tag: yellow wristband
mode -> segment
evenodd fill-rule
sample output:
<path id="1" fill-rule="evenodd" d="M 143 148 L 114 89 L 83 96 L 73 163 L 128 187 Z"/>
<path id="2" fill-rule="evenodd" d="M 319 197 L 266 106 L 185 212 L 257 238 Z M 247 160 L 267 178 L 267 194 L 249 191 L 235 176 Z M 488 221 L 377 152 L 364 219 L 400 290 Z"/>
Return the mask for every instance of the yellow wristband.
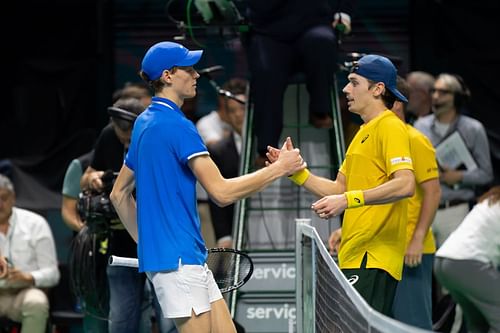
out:
<path id="1" fill-rule="evenodd" d="M 309 177 L 310 175 L 310 171 L 306 168 L 300 171 L 299 171 L 288 177 L 291 181 L 300 186 L 302 186 Z"/>
<path id="2" fill-rule="evenodd" d="M 352 190 L 354 191 L 349 191 L 344 193 L 346 197 L 347 201 L 347 208 L 355 208 L 363 206 L 365 204 L 363 192 L 360 190 Z"/>

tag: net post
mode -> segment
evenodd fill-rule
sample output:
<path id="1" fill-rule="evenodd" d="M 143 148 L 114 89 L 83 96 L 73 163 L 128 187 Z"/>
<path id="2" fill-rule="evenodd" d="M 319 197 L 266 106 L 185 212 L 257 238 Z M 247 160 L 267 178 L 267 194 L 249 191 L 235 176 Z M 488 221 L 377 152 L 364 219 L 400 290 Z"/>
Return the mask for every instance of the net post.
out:
<path id="1" fill-rule="evenodd" d="M 295 250 L 296 272 L 296 287 L 295 285 L 296 293 L 296 322 L 295 324 L 297 333 L 303 333 L 303 292 L 304 290 L 302 282 L 303 282 L 302 273 L 303 272 L 302 267 L 303 254 L 302 241 L 303 235 L 301 226 L 306 225 L 311 226 L 311 218 L 295 218 L 296 228 L 296 239 Z"/>

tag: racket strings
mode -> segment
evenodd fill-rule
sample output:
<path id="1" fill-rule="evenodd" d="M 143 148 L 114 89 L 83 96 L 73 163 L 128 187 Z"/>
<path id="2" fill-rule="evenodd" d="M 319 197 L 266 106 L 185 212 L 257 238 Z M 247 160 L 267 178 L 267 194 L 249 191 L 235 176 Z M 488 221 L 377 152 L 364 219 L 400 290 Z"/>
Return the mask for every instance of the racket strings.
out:
<path id="1" fill-rule="evenodd" d="M 242 284 L 245 283 L 252 269 L 252 264 L 246 256 L 237 253 L 229 252 L 210 252 L 207 259 L 207 266 L 212 272 L 215 280 L 221 291 L 231 290 L 238 287 Z"/>

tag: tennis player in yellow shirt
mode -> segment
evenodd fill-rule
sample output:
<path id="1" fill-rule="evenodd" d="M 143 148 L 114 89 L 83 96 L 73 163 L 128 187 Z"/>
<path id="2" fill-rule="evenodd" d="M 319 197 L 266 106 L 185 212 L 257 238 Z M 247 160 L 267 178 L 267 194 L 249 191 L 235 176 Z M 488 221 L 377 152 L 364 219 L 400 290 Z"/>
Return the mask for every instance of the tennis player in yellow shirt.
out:
<path id="1" fill-rule="evenodd" d="M 342 238 L 339 251 L 339 265 L 344 274 L 365 300 L 376 310 L 387 315 L 391 314 L 393 300 L 398 281 L 402 274 L 406 240 L 407 208 L 407 198 L 414 194 L 415 185 L 408 133 L 404 123 L 390 110 L 395 100 L 408 101 L 396 88 L 397 70 L 389 59 L 378 55 L 367 55 L 361 58 L 348 76 L 349 83 L 342 89 L 347 98 L 349 111 L 361 116 L 364 122 L 348 147 L 345 158 L 335 180 L 331 180 L 314 175 L 306 168 L 290 177 L 294 182 L 322 198 L 312 204 L 312 209 L 320 218 L 327 219 L 344 213 L 342 228 Z M 279 152 L 275 147 L 269 147 L 267 158 L 272 162 L 276 159 Z"/>
<path id="2" fill-rule="evenodd" d="M 430 140 L 422 133 L 410 125 L 406 124 L 408 130 L 416 183 L 415 194 L 408 201 L 408 220 L 406 238 L 406 244 L 405 263 L 402 280 L 398 284 L 393 305 L 393 315 L 395 319 L 423 329 L 432 330 L 432 270 L 436 248 L 435 241 L 431 229 L 431 225 L 439 205 L 441 193 L 435 150 Z M 406 105 L 399 101 L 395 101 L 392 110 L 402 121 L 406 123 Z M 402 77 L 398 76 L 397 81 L 397 88 L 404 96 L 409 96 L 409 86 Z"/>

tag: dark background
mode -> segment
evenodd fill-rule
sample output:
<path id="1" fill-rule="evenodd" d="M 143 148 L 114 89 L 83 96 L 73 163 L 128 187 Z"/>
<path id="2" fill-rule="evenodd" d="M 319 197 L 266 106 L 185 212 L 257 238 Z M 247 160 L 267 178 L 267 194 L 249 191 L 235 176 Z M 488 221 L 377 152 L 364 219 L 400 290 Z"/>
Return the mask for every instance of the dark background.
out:
<path id="1" fill-rule="evenodd" d="M 205 53 L 198 68 L 222 64 L 226 70 L 214 77 L 220 84 L 230 76 L 248 76 L 244 51 L 238 32 L 241 26 L 205 25 L 192 5 L 188 21 L 188 1 L 132 0 L 62 0 L 41 2 L 29 0 L 17 2 L 4 10 L 4 20 L 9 19 L 14 25 L 3 27 L 4 91 L 7 99 L 1 108 L 0 135 L 0 159 L 9 159 L 14 166 L 18 184 L 18 203 L 26 208 L 43 209 L 59 208 L 58 197 L 66 168 L 72 159 L 89 150 L 98 134 L 107 121 L 106 107 L 110 105 L 112 92 L 128 81 L 139 81 L 137 74 L 144 51 L 154 43 L 180 36 L 186 36 L 182 43 L 191 48 L 205 48 Z M 500 177 L 500 127 L 498 123 L 500 96 L 499 80 L 500 54 L 495 45 L 500 31 L 499 15 L 500 6 L 497 1 L 412 0 L 408 1 L 386 0 L 358 0 L 358 9 L 352 21 L 353 34 L 343 40 L 342 53 L 354 51 L 384 54 L 396 60 L 401 75 L 411 70 L 425 70 L 435 74 L 442 72 L 457 73 L 464 78 L 472 93 L 471 114 L 485 125 L 490 141 L 497 182 Z M 215 94 L 206 80 L 200 79 L 196 118 L 215 107 Z M 192 29 L 179 29 L 175 21 L 190 22 Z M 234 1 L 237 7 L 244 11 L 246 1 Z M 31 181 L 22 181 L 23 176 Z"/>

